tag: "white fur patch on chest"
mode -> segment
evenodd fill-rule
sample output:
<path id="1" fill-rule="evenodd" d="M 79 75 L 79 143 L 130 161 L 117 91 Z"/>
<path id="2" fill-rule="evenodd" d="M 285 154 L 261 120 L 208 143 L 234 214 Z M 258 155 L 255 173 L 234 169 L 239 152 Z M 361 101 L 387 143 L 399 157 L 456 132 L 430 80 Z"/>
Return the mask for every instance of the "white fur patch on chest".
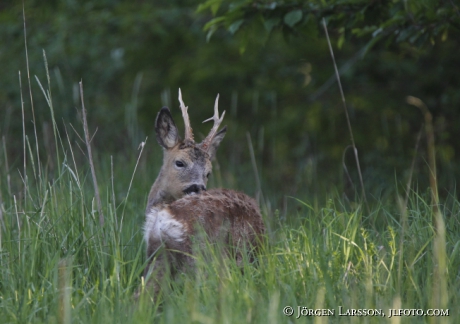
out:
<path id="1" fill-rule="evenodd" d="M 160 209 L 153 207 L 150 211 L 146 216 L 146 221 L 144 227 L 144 238 L 147 244 L 149 243 L 149 239 L 152 238 L 164 242 L 169 240 L 173 240 L 177 242 L 182 242 L 184 239 L 184 231 L 185 233 L 184 225 L 175 219 L 173 217 L 170 213 L 167 208 Z"/>

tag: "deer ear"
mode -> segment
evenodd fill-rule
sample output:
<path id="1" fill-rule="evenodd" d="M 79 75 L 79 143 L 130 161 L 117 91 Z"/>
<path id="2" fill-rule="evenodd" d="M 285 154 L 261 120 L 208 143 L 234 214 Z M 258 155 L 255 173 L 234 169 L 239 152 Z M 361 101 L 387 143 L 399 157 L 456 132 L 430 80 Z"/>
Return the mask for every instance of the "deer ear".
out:
<path id="1" fill-rule="evenodd" d="M 225 135 L 227 130 L 227 126 L 225 126 L 217 133 L 216 133 L 212 140 L 212 141 L 208 150 L 208 152 L 211 157 L 211 159 L 213 159 L 216 153 L 218 147 L 223 139 Z"/>
<path id="2" fill-rule="evenodd" d="M 155 124 L 156 137 L 159 144 L 166 149 L 169 149 L 173 147 L 178 143 L 180 139 L 179 137 L 177 128 L 174 122 L 170 112 L 169 108 L 163 107 L 158 114 L 156 119 Z"/>

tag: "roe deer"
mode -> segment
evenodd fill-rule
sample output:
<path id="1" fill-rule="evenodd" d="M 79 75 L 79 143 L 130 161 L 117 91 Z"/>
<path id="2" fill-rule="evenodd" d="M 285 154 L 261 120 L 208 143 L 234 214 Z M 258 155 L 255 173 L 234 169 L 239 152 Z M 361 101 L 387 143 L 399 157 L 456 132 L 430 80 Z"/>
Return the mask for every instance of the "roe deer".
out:
<path id="1" fill-rule="evenodd" d="M 164 158 L 160 172 L 150 191 L 146 211 L 146 220 L 144 228 L 144 238 L 146 242 L 148 263 L 144 273 L 144 278 L 151 274 L 148 285 L 154 287 L 154 294 L 158 293 L 160 281 L 166 271 L 180 271 L 194 264 L 193 250 L 197 248 L 196 242 L 198 231 L 202 229 L 209 243 L 220 242 L 225 246 L 225 255 L 234 252 L 237 264 L 241 264 L 244 251 L 250 251 L 249 259 L 253 259 L 251 249 L 255 249 L 260 243 L 265 230 L 260 211 L 256 201 L 243 193 L 225 189 L 215 189 L 206 191 L 206 184 L 212 168 L 211 161 L 226 132 L 226 127 L 218 131 L 226 111 L 219 118 L 218 107 L 219 94 L 215 100 L 214 116 L 204 122 L 213 120 L 214 124 L 208 136 L 199 144 L 195 144 L 186 105 L 183 104 L 181 92 L 179 88 L 179 100 L 185 127 L 185 137 L 182 141 L 168 107 L 163 107 L 158 114 L 155 123 L 157 141 L 163 148 Z M 203 248 L 203 244 L 197 244 Z"/>

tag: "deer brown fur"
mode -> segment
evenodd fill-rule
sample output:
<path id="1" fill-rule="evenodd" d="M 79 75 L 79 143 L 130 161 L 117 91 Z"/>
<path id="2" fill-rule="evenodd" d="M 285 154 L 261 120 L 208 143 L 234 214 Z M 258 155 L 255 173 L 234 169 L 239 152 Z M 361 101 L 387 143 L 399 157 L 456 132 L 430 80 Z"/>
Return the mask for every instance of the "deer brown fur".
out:
<path id="1" fill-rule="evenodd" d="M 212 169 L 211 161 L 215 155 L 216 151 L 226 132 L 226 127 L 217 131 L 223 119 L 225 112 L 219 118 L 218 109 L 218 95 L 215 103 L 213 120 L 214 124 L 208 136 L 199 144 L 195 144 L 186 107 L 183 102 L 181 93 L 179 88 L 179 100 L 185 125 L 185 137 L 182 141 L 168 108 L 162 108 L 156 117 L 155 128 L 158 143 L 163 147 L 164 156 L 162 168 L 150 191 L 146 211 L 146 220 L 144 228 L 144 237 L 147 247 L 148 265 L 145 270 L 144 277 L 149 277 L 147 286 L 153 286 L 154 293 L 158 292 L 160 283 L 165 271 L 177 272 L 193 266 L 195 249 L 206 247 L 202 244 L 193 244 L 196 240 L 204 239 L 198 234 L 204 232 L 207 242 L 221 242 L 225 248 L 224 254 L 233 255 L 239 265 L 243 258 L 242 253 L 256 249 L 261 242 L 265 229 L 259 208 L 254 199 L 242 193 L 226 189 L 213 189 L 206 192 L 206 184 Z"/>

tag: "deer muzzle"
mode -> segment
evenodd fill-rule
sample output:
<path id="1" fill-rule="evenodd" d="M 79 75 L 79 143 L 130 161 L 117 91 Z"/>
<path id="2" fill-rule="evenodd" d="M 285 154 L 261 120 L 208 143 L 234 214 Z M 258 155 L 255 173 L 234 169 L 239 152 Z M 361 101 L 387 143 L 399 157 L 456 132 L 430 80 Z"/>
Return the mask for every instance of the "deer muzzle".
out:
<path id="1" fill-rule="evenodd" d="M 194 184 L 190 186 L 183 191 L 186 194 L 199 194 L 203 191 L 206 191 L 206 187 L 204 185 L 200 185 Z"/>

